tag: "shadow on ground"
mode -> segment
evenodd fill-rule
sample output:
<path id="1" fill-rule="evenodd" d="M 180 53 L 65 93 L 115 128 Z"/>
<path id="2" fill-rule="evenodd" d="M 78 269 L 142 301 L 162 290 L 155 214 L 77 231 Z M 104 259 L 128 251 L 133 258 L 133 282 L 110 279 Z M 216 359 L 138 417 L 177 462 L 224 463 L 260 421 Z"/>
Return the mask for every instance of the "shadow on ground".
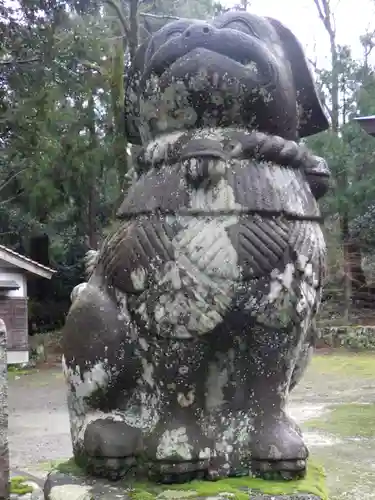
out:
<path id="1" fill-rule="evenodd" d="M 303 380 L 293 393 L 290 400 L 290 411 L 294 418 L 301 423 L 311 452 L 316 461 L 320 461 L 326 466 L 331 500 L 369 500 L 375 498 L 375 463 L 374 459 L 375 437 L 372 430 L 375 422 L 375 354 L 355 354 L 340 352 L 314 355 L 315 356 Z M 10 374 L 9 405 L 9 440 L 12 467 L 28 471 L 33 475 L 44 478 L 49 462 L 71 457 L 71 448 L 63 378 L 59 367 L 20 375 Z"/>

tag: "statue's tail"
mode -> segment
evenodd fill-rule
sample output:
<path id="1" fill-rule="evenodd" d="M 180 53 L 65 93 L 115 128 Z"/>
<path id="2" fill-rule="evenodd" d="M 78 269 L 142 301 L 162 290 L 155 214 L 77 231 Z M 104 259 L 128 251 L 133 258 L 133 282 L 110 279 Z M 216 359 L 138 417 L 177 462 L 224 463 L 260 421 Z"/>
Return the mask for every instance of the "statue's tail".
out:
<path id="1" fill-rule="evenodd" d="M 97 250 L 89 250 L 86 254 L 84 258 L 85 270 L 85 275 L 87 280 L 89 280 L 94 271 L 97 264 L 99 255 L 99 251 Z"/>
<path id="2" fill-rule="evenodd" d="M 89 250 L 85 255 L 84 259 L 85 269 L 85 273 L 86 281 L 79 284 L 74 287 L 70 295 L 71 304 L 73 303 L 81 292 L 86 288 L 87 284 L 95 269 L 98 261 L 99 255 L 99 251 L 95 250 Z"/>

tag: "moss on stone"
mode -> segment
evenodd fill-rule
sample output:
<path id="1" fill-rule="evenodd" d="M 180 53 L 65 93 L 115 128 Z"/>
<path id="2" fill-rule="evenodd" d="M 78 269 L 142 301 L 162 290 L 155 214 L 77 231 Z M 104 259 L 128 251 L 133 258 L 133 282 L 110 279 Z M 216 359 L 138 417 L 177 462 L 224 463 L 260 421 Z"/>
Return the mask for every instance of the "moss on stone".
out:
<path id="1" fill-rule="evenodd" d="M 306 477 L 303 479 L 291 481 L 268 481 L 249 477 L 229 478 L 213 482 L 207 481 L 192 481 L 188 483 L 175 485 L 168 485 L 167 491 L 165 486 L 155 484 L 148 482 L 134 484 L 129 493 L 131 500 L 167 500 L 166 496 L 166 491 L 175 492 L 175 496 L 168 495 L 169 500 L 178 499 L 182 500 L 186 498 L 211 497 L 217 495 L 223 496 L 226 492 L 232 500 L 248 500 L 249 493 L 262 493 L 270 495 L 291 495 L 301 493 L 315 495 L 323 500 L 328 500 L 328 495 L 325 484 L 325 474 L 322 468 L 310 462 Z"/>
<path id="2" fill-rule="evenodd" d="M 30 485 L 26 484 L 27 478 L 20 476 L 15 476 L 11 478 L 10 483 L 10 493 L 21 495 L 25 494 L 30 493 L 34 490 L 33 489 Z"/>
<path id="3" fill-rule="evenodd" d="M 375 353 L 367 353 L 336 352 L 322 355 L 316 354 L 312 359 L 311 364 L 311 368 L 317 373 L 342 377 L 375 378 Z"/>
<path id="4" fill-rule="evenodd" d="M 230 495 L 231 500 L 248 500 L 249 492 L 254 493 L 259 492 L 270 495 L 290 495 L 300 493 L 316 495 L 322 500 L 328 500 L 328 495 L 326 487 L 325 473 L 322 467 L 309 461 L 306 477 L 302 479 L 290 481 L 281 481 L 267 480 L 249 477 L 229 478 L 217 481 L 192 481 L 184 484 L 164 485 L 148 481 L 131 482 L 126 480 L 117 483 L 119 487 L 123 486 L 132 500 L 182 500 L 203 497 L 210 497 L 226 493 Z M 67 460 L 49 462 L 48 470 L 76 476 L 86 476 L 85 471 L 75 463 L 74 458 Z"/>
<path id="5" fill-rule="evenodd" d="M 329 412 L 316 419 L 309 420 L 305 425 L 308 429 L 324 431 L 342 437 L 350 437 L 373 438 L 374 434 L 375 410 L 375 404 L 343 404 L 338 406 L 332 406 L 328 408 Z"/>

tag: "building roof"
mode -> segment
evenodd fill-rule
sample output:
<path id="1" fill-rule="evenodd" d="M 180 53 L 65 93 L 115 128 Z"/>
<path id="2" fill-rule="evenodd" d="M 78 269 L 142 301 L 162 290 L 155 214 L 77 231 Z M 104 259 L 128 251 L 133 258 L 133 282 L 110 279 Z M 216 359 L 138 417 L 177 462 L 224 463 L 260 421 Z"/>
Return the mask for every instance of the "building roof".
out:
<path id="1" fill-rule="evenodd" d="M 371 136 L 375 136 L 375 115 L 371 115 L 367 116 L 357 117 L 353 119 L 358 122 L 361 127 Z"/>
<path id="2" fill-rule="evenodd" d="M 32 274 L 49 279 L 51 279 L 53 275 L 56 271 L 35 261 L 12 250 L 7 247 L 0 245 L 0 260 L 2 260 L 13 266 L 20 268 Z"/>

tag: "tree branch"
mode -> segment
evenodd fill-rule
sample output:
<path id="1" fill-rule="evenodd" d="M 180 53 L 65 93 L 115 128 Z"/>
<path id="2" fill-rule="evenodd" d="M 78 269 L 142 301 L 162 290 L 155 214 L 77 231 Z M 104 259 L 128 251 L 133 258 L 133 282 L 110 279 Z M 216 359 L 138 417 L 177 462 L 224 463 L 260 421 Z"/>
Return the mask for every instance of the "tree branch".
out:
<path id="1" fill-rule="evenodd" d="M 20 64 L 27 64 L 35 62 L 40 62 L 41 60 L 41 58 L 29 58 L 31 59 L 20 60 L 16 60 L 0 61 L 0 66 L 8 66 Z"/>
<path id="2" fill-rule="evenodd" d="M 319 18 L 321 19 L 324 24 L 325 21 L 325 17 L 323 12 L 322 7 L 320 4 L 319 0 L 314 0 L 314 4 L 315 4 L 318 11 Z"/>
<path id="3" fill-rule="evenodd" d="M 12 175 L 5 181 L 0 185 L 0 191 L 1 191 L 11 182 L 21 174 L 27 170 L 28 168 L 29 167 L 24 167 L 24 168 L 20 170 L 14 174 Z"/>
<path id="4" fill-rule="evenodd" d="M 128 39 L 129 49 L 131 60 L 133 59 L 138 45 L 138 10 L 139 0 L 130 0 L 130 13 L 129 17 L 130 25 L 130 38 Z"/>
<path id="5" fill-rule="evenodd" d="M 329 107 L 327 103 L 323 99 L 322 104 L 328 115 L 331 119 L 332 121 L 332 111 Z"/>
<path id="6" fill-rule="evenodd" d="M 0 202 L 0 206 L 3 206 L 17 199 L 20 195 L 21 194 L 17 194 L 17 195 L 12 196 L 5 200 L 1 200 Z"/>
<path id="7" fill-rule="evenodd" d="M 335 36 L 335 20 L 332 15 L 330 7 L 329 0 L 313 0 L 318 12 L 319 17 L 323 23 L 331 39 Z"/>
<path id="8" fill-rule="evenodd" d="M 130 32 L 131 32 L 129 24 L 122 11 L 120 6 L 119 5 L 116 0 L 105 0 L 106 3 L 115 11 L 123 29 L 124 34 L 129 41 L 130 37 Z"/>
<path id="9" fill-rule="evenodd" d="M 89 62 L 90 61 L 82 61 L 78 59 L 75 60 L 80 64 L 86 69 L 98 72 L 100 76 L 101 74 L 102 76 L 102 70 L 97 64 Z"/>
<path id="10" fill-rule="evenodd" d="M 180 20 L 180 18 L 175 16 L 165 15 L 156 15 L 154 14 L 141 12 L 140 14 L 139 12 L 139 16 L 148 18 L 147 17 L 159 20 L 166 20 L 164 19 L 173 20 Z"/>

